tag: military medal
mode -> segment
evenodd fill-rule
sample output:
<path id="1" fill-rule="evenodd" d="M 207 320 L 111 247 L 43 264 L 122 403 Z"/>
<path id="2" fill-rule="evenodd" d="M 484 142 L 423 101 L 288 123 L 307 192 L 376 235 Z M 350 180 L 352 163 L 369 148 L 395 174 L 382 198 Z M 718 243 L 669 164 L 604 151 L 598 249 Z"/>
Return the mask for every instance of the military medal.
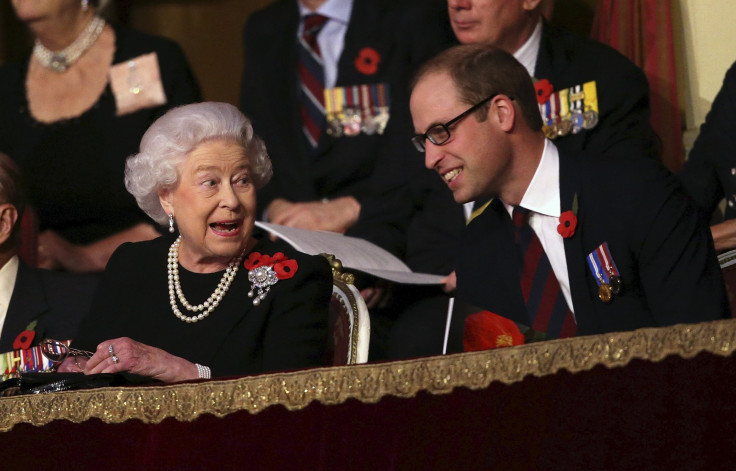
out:
<path id="1" fill-rule="evenodd" d="M 623 289 L 623 283 L 617 268 L 611 256 L 610 251 L 606 241 L 587 256 L 587 261 L 595 280 L 599 287 L 598 292 L 598 296 L 601 301 L 608 303 L 613 299 L 614 295 L 620 295 Z"/>
<path id="2" fill-rule="evenodd" d="M 579 133 L 583 128 L 584 120 L 582 112 L 582 103 L 583 97 L 582 88 L 579 84 L 569 89 L 569 100 L 572 105 L 572 110 L 570 116 L 571 121 L 573 126 L 572 131 L 573 135 Z"/>
<path id="3" fill-rule="evenodd" d="M 608 284 L 610 285 L 612 293 L 615 295 L 620 295 L 624 286 L 617 268 L 611 256 L 607 243 L 604 243 L 596 249 L 605 269 L 605 272 L 608 276 Z"/>
<path id="4" fill-rule="evenodd" d="M 584 114 L 583 112 L 584 122 L 583 127 L 586 129 L 592 129 L 598 124 L 599 118 L 598 113 L 597 90 L 595 81 L 583 83 L 584 103 Z"/>
<path id="5" fill-rule="evenodd" d="M 377 129 L 377 125 L 373 116 L 371 97 L 369 85 L 360 85 L 360 89 L 363 118 L 362 121 L 361 131 L 367 135 L 374 135 Z"/>
<path id="6" fill-rule="evenodd" d="M 598 113 L 591 109 L 588 109 L 583 114 L 583 127 L 586 129 L 592 129 L 597 125 L 598 121 Z"/>
<path id="7" fill-rule="evenodd" d="M 324 91 L 324 96 L 326 112 L 326 117 L 327 125 L 326 130 L 327 134 L 338 139 L 342 134 L 343 130 L 339 119 L 337 115 L 338 114 L 337 109 L 334 89 L 326 89 Z"/>
<path id="8" fill-rule="evenodd" d="M 356 104 L 354 95 L 355 87 L 347 88 L 349 87 L 344 87 L 341 89 L 345 92 L 347 106 L 345 116 L 343 123 L 344 128 L 344 132 L 346 136 L 354 137 L 360 134 L 361 120 L 359 109 L 355 108 Z"/>
<path id="9" fill-rule="evenodd" d="M 551 97 L 543 106 L 543 122 L 545 123 L 543 127 L 543 131 L 547 139 L 553 140 L 557 138 L 557 129 L 554 118 L 554 114 L 552 108 L 552 103 L 553 101 Z"/>
<path id="10" fill-rule="evenodd" d="M 390 109 L 390 93 L 388 84 L 380 83 L 372 85 L 374 92 L 374 103 L 378 102 L 377 112 L 374 119 L 376 123 L 377 128 L 376 130 L 378 134 L 383 134 L 389 121 L 390 115 L 389 111 Z"/>
<path id="11" fill-rule="evenodd" d="M 564 89 L 555 94 L 555 98 L 559 112 L 558 131 L 558 136 L 566 136 L 572 131 L 573 125 L 569 117 L 568 96 L 569 89 Z"/>

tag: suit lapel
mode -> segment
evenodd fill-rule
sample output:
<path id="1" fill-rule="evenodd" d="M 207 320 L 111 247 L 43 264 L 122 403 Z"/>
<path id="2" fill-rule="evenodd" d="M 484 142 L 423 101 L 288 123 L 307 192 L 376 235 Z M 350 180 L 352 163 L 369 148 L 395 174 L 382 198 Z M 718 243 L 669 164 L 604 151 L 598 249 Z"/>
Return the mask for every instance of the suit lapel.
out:
<path id="1" fill-rule="evenodd" d="M 41 277 L 32 269 L 20 261 L 16 280 L 0 338 L 0 352 L 12 350 L 12 344 L 19 333 L 25 329 L 32 320 L 37 319 L 49 309 Z M 34 340 L 40 340 L 43 335 L 44 325 L 40 321 L 36 328 L 37 338 Z"/>
<path id="2" fill-rule="evenodd" d="M 586 258 L 587 253 L 583 243 L 585 235 L 585 223 L 588 210 L 591 210 L 590 206 L 586 206 L 585 196 L 582 192 L 582 177 L 579 162 L 572 158 L 566 153 L 560 152 L 560 186 L 561 208 L 562 212 L 572 209 L 573 200 L 577 194 L 578 202 L 578 222 L 576 230 L 572 237 L 564 239 L 565 254 L 572 298 L 579 334 L 592 330 L 597 321 L 594 316 L 596 312 L 594 302 L 594 282 L 588 275 L 588 270 Z"/>

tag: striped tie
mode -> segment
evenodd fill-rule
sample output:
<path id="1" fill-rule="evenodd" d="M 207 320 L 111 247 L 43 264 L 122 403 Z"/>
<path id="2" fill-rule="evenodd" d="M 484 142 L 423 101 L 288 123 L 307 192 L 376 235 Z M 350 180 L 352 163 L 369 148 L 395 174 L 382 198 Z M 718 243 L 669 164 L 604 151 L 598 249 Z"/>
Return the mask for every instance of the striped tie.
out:
<path id="1" fill-rule="evenodd" d="M 515 228 L 515 240 L 519 247 L 522 267 L 521 287 L 529 318 L 535 331 L 545 333 L 550 337 L 555 338 L 574 337 L 576 332 L 576 326 L 572 313 L 569 309 L 551 265 L 537 236 L 529 224 L 529 210 L 518 206 L 514 208 L 512 217 Z"/>
<path id="2" fill-rule="evenodd" d="M 300 90 L 302 126 L 304 134 L 311 148 L 317 148 L 320 136 L 326 125 L 324 97 L 324 77 L 323 62 L 317 37 L 328 18 L 318 14 L 310 14 L 303 17 L 303 32 L 298 42 L 298 70 L 300 82 Z"/>

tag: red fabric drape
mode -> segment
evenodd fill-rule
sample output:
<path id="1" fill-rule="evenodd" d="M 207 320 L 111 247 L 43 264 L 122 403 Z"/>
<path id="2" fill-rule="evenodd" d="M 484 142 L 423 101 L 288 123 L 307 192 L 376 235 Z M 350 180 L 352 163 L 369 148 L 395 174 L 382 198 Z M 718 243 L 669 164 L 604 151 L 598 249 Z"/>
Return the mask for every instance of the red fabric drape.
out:
<path id="1" fill-rule="evenodd" d="M 679 172 L 684 162 L 684 150 L 682 140 L 682 129 L 677 86 L 670 0 L 601 0 L 597 7 L 593 23 L 591 35 L 594 39 L 614 47 L 642 68 L 649 81 L 651 92 L 651 119 L 652 125 L 662 141 L 662 161 L 672 172 Z"/>

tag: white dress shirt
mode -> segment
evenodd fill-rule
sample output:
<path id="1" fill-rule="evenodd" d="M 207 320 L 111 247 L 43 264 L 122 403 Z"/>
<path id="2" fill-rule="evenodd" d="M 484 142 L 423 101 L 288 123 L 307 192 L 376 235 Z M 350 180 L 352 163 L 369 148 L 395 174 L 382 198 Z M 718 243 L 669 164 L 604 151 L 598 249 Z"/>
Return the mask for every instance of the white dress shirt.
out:
<path id="1" fill-rule="evenodd" d="M 300 17 L 302 18 L 307 15 L 317 13 L 329 18 L 318 35 L 317 39 L 324 66 L 325 89 L 336 87 L 338 63 L 344 47 L 344 39 L 348 27 L 353 5 L 353 0 L 327 0 L 314 12 L 306 8 L 299 2 Z M 297 35 L 301 36 L 303 29 L 303 20 L 301 20 Z"/>
<path id="2" fill-rule="evenodd" d="M 557 231 L 561 211 L 559 177 L 559 154 L 555 145 L 549 140 L 545 138 L 545 146 L 541 160 L 532 180 L 521 201 L 520 206 L 530 211 L 529 224 L 536 234 L 548 258 L 557 279 L 570 311 L 574 313 L 573 307 L 563 239 Z M 510 215 L 512 215 L 513 207 L 503 203 Z"/>
<path id="3" fill-rule="evenodd" d="M 12 295 L 17 277 L 19 262 L 18 256 L 13 256 L 0 270 L 0 331 L 1 333 L 5 321 L 9 305 Z"/>

